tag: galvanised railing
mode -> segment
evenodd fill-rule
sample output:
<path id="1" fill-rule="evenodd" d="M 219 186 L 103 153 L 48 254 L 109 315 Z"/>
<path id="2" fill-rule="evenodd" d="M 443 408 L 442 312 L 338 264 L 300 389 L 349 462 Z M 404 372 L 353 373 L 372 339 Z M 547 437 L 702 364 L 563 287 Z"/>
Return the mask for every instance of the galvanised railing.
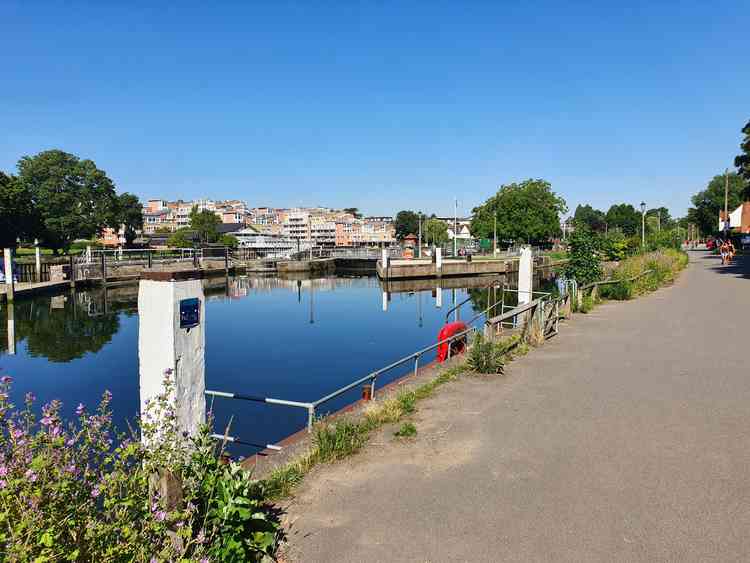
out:
<path id="1" fill-rule="evenodd" d="M 307 410 L 307 431 L 311 432 L 320 406 L 364 384 L 369 385 L 369 399 L 375 399 L 375 385 L 380 376 L 398 367 L 410 362 L 414 363 L 413 375 L 418 375 L 420 362 L 423 356 L 444 344 L 448 344 L 448 359 L 450 359 L 454 341 L 467 339 L 470 334 L 478 332 L 478 327 L 469 326 L 467 329 L 401 358 L 384 367 L 372 372 L 313 401 L 295 401 L 255 395 L 214 390 L 206 390 L 205 394 L 213 398 L 226 398 Z M 545 321 L 544 332 L 545 338 L 558 333 L 558 327 L 560 299 L 551 299 L 549 293 L 535 292 L 544 294 L 528 303 L 520 305 L 497 316 L 487 319 L 485 324 L 490 326 L 514 318 L 540 306 L 549 304 L 554 311 L 554 317 L 548 313 L 549 319 L 555 319 L 551 330 L 547 330 L 547 321 Z M 236 438 L 216 434 L 215 438 L 251 446 L 278 450 L 280 446 L 261 445 L 243 441 Z M 501 303 L 497 302 L 468 321 L 467 325 L 472 325 L 483 316 L 487 315 Z M 505 291 L 517 291 L 506 288 Z"/>

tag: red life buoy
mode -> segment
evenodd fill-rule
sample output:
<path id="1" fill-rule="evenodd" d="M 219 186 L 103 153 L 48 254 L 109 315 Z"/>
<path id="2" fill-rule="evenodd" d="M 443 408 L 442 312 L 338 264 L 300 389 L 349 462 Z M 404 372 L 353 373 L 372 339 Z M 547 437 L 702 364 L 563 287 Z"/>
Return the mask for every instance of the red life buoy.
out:
<path id="1" fill-rule="evenodd" d="M 446 324 L 441 330 L 438 335 L 438 343 L 456 334 L 467 330 L 467 326 L 464 322 L 458 321 Z M 450 356 L 461 353 L 465 350 L 466 340 L 465 336 L 457 338 L 450 342 Z M 444 342 L 438 345 L 438 349 L 437 358 L 438 362 L 442 362 L 448 359 L 449 343 Z"/>

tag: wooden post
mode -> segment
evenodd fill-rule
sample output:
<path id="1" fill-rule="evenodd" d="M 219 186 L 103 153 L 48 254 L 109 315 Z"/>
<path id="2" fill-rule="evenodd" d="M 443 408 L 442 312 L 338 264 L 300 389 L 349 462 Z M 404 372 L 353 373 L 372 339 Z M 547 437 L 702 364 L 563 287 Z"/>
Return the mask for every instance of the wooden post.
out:
<path id="1" fill-rule="evenodd" d="M 225 269 L 225 275 L 228 275 L 229 271 L 229 248 L 225 247 L 224 255 Z"/>
<path id="2" fill-rule="evenodd" d="M 152 267 L 152 251 L 150 250 L 148 250 L 148 268 L 151 269 Z"/>
<path id="3" fill-rule="evenodd" d="M 101 255 L 101 261 L 102 283 L 106 284 L 107 277 L 106 270 L 106 255 L 104 250 L 102 250 Z"/>
<path id="4" fill-rule="evenodd" d="M 6 298 L 8 302 L 12 302 L 14 299 L 14 290 L 13 269 L 12 250 L 9 248 L 4 248 L 4 269 L 6 289 Z"/>

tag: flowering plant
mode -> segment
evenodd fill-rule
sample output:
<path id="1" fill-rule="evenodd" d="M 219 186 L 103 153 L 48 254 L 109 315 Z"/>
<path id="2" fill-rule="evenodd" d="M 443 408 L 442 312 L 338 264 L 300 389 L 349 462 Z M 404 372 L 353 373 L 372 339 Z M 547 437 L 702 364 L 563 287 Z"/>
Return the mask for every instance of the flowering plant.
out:
<path id="1" fill-rule="evenodd" d="M 34 396 L 27 393 L 24 407 L 19 410 L 9 402 L 10 376 L 0 377 L 0 560 L 19 561 L 253 561 L 274 553 L 282 534 L 272 508 L 265 502 L 263 487 L 236 463 L 221 463 L 222 449 L 210 436 L 210 421 L 194 436 L 186 436 L 178 431 L 175 414 L 169 399 L 172 383 L 167 372 L 163 393 L 146 407 L 138 430 L 131 430 L 130 437 L 116 433 L 112 423 L 111 393 L 105 392 L 97 408 L 91 412 L 80 403 L 70 421 L 63 420 L 63 405 L 57 400 L 41 406 L 41 418 L 34 415 Z"/>

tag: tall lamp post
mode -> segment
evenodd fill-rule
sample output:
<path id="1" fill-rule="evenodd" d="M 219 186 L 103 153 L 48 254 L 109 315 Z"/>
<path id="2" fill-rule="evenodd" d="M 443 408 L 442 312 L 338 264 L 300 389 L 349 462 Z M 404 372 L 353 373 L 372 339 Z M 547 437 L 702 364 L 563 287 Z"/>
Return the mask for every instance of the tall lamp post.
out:
<path id="1" fill-rule="evenodd" d="M 642 214 L 642 247 L 645 247 L 645 219 L 646 203 L 642 201 L 640 205 L 641 210 Z"/>
<path id="2" fill-rule="evenodd" d="M 419 230 L 418 243 L 417 258 L 421 258 L 422 242 L 422 213 L 420 210 L 419 215 L 419 225 L 418 232 Z"/>

